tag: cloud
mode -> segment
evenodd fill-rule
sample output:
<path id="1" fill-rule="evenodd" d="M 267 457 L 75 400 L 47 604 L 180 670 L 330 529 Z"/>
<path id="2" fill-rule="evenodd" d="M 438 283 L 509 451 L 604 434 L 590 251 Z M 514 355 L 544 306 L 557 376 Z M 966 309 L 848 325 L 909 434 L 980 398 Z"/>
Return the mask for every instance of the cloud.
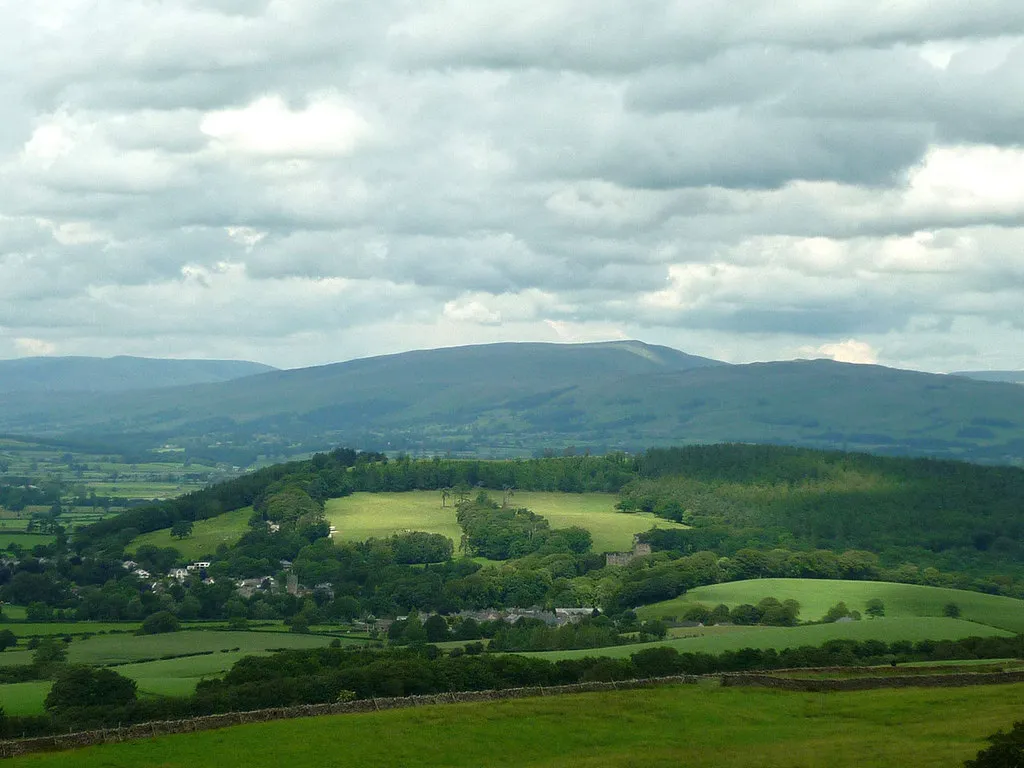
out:
<path id="1" fill-rule="evenodd" d="M 29 356 L 44 356 L 51 355 L 58 350 L 56 345 L 41 339 L 20 337 L 14 339 L 14 344 L 17 350 L 23 354 Z"/>
<path id="2" fill-rule="evenodd" d="M 814 354 L 832 359 L 839 362 L 861 364 L 877 364 L 879 357 L 877 351 L 868 343 L 854 339 L 847 339 L 839 342 L 823 344 L 815 349 L 801 348 L 801 354 Z"/>
<path id="3" fill-rule="evenodd" d="M 5 13 L 5 47 L 0 53 L 0 184 L 0 355 L 30 354 L 20 340 L 43 340 L 64 354 L 241 355 L 283 365 L 311 364 L 406 348 L 516 339 L 556 340 L 637 337 L 732 361 L 814 354 L 941 370 L 1024 366 L 1016 352 L 1024 302 L 1024 146 L 1024 6 L 1012 0 L 796 3 L 569 0 L 480 3 L 461 0 L 359 4 L 305 0 L 194 0 L 130 5 L 58 0 L 43 7 L 23 3 Z"/>

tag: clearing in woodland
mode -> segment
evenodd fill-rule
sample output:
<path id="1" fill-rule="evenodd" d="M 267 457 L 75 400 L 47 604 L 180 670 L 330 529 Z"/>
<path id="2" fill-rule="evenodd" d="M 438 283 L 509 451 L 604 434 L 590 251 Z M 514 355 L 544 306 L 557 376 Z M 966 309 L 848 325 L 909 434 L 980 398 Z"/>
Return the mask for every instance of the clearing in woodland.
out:
<path id="1" fill-rule="evenodd" d="M 412 491 L 397 493 L 357 493 L 347 497 L 329 500 L 326 511 L 329 522 L 338 528 L 337 539 L 359 541 L 374 537 L 381 538 L 405 531 L 422 531 L 445 535 L 458 544 L 463 533 L 456 520 L 456 513 L 453 501 L 442 507 L 440 494 L 436 491 Z M 593 537 L 593 552 L 629 550 L 632 546 L 634 535 L 654 527 L 669 528 L 687 527 L 649 514 L 626 514 L 616 511 L 617 495 L 602 493 L 570 493 L 518 491 L 508 499 L 508 506 L 526 508 L 548 520 L 552 528 L 579 526 L 588 529 Z M 502 491 L 489 491 L 491 497 L 500 502 L 502 498 Z"/>

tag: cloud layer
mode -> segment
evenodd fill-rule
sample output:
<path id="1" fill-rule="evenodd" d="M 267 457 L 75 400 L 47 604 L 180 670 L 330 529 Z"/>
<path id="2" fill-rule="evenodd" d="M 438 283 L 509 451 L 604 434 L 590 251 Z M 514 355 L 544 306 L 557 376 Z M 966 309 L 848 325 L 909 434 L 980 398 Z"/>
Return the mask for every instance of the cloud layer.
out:
<path id="1" fill-rule="evenodd" d="M 1024 6 L 1012 0 L 839 0 L 829 3 L 559 0 L 541 2 L 246 0 L 191 0 L 177 3 L 58 0 L 41 6 L 0 2 L 6 43 L 0 53 L 0 185 L 0 357 L 34 354 L 129 354 L 250 358 L 287 367 L 415 348 L 500 340 L 581 340 L 634 337 L 732 361 L 814 356 L 931 369 L 1024 368 Z"/>

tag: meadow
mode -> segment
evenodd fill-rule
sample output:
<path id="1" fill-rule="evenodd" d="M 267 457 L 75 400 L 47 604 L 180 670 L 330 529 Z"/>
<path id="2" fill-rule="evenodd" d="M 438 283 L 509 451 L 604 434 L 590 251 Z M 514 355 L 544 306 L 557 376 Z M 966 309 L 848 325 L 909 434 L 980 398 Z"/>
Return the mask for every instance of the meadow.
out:
<path id="1" fill-rule="evenodd" d="M 409 530 L 443 534 L 458 543 L 462 535 L 453 503 L 442 509 L 440 493 L 434 491 L 413 491 L 400 493 L 357 493 L 347 497 L 328 500 L 326 512 L 329 522 L 338 528 L 336 537 L 342 540 L 360 541 L 372 537 L 383 537 Z M 510 506 L 527 508 L 547 519 L 553 529 L 579 525 L 589 530 L 593 537 L 593 550 L 597 552 L 629 550 L 632 546 L 634 535 L 654 527 L 681 528 L 686 527 L 648 514 L 623 514 L 615 510 L 618 495 L 599 493 L 521 492 L 514 493 L 509 502 Z M 500 501 L 501 492 L 491 491 L 492 497 Z"/>
<path id="2" fill-rule="evenodd" d="M 835 639 L 896 641 L 955 640 L 973 636 L 1012 636 L 1011 632 L 962 620 L 937 617 L 913 618 L 894 618 L 850 622 L 784 627 L 771 627 L 763 626 L 690 628 L 686 636 L 651 642 L 591 649 L 526 653 L 521 655 L 534 656 L 554 661 L 563 659 L 601 656 L 623 658 L 649 647 L 671 647 L 681 652 L 701 652 L 713 654 L 750 648 L 779 650 L 804 646 L 820 646 L 827 641 Z"/>
<path id="3" fill-rule="evenodd" d="M 77 750 L 72 754 L 76 768 L 215 768 L 237 764 L 242 754 L 248 768 L 320 766 L 330 754 L 352 765 L 437 766 L 587 766 L 724 766 L 860 768 L 864 766 L 953 766 L 974 755 L 990 733 L 1010 725 L 1024 706 L 1024 685 L 946 689 L 884 690 L 822 695 L 698 685 L 452 705 L 270 722 Z M 10 759 L 10 768 L 46 768 L 69 765 L 69 752 Z"/>
<path id="4" fill-rule="evenodd" d="M 959 618 L 1016 633 L 1024 631 L 1024 601 L 1011 598 L 969 591 L 889 582 L 803 579 L 755 579 L 694 588 L 682 596 L 636 609 L 637 615 L 645 620 L 670 616 L 681 617 L 689 607 L 699 603 L 711 607 L 721 604 L 733 607 L 742 603 L 756 604 L 765 597 L 796 600 L 801 606 L 799 617 L 800 621 L 817 621 L 836 603 L 844 601 L 849 609 L 864 612 L 867 601 L 876 598 L 883 600 L 886 618 L 942 617 L 945 605 L 953 603 L 962 610 Z"/>
<path id="5" fill-rule="evenodd" d="M 171 536 L 169 528 L 155 531 L 138 536 L 126 548 L 133 553 L 140 546 L 148 544 L 162 548 L 172 547 L 178 550 L 186 559 L 195 560 L 207 555 L 213 555 L 220 544 L 233 545 L 249 529 L 247 524 L 253 512 L 250 506 L 212 518 L 194 523 L 192 535 L 183 539 L 177 539 Z"/>

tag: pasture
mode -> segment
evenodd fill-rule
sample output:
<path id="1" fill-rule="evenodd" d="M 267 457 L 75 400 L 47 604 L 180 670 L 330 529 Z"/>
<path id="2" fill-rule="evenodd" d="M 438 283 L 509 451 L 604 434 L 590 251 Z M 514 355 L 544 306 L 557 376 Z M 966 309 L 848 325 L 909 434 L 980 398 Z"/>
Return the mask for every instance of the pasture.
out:
<path id="1" fill-rule="evenodd" d="M 723 604 L 733 607 L 742 603 L 756 604 L 765 597 L 774 597 L 780 600 L 794 599 L 801 604 L 799 619 L 803 621 L 817 621 L 837 602 L 844 601 L 849 609 L 864 612 L 867 601 L 876 598 L 883 600 L 886 618 L 929 617 L 942 617 L 944 606 L 953 602 L 962 610 L 959 618 L 1016 633 L 1024 632 L 1024 601 L 1011 598 L 961 590 L 886 582 L 864 581 L 798 579 L 754 579 L 695 588 L 680 597 L 635 609 L 639 618 L 650 619 L 672 616 L 681 617 L 689 606 L 700 603 L 710 607 Z"/>
<path id="2" fill-rule="evenodd" d="M 186 630 L 172 633 L 152 635 L 97 635 L 72 642 L 68 647 L 68 662 L 95 665 L 117 664 L 157 659 L 167 656 L 188 654 L 237 652 L 245 655 L 286 648 L 308 648 L 326 646 L 334 638 L 323 635 L 310 635 L 276 632 Z M 185 658 L 177 661 L 188 668 L 195 659 Z"/>
<path id="3" fill-rule="evenodd" d="M 836 639 L 896 641 L 955 640 L 973 636 L 1012 636 L 1012 632 L 957 619 L 927 617 L 923 618 L 888 618 L 839 623 L 784 627 L 751 626 L 747 627 L 713 627 L 688 629 L 689 636 L 673 638 L 660 641 L 592 649 L 525 653 L 520 655 L 535 656 L 553 661 L 564 659 L 600 656 L 622 658 L 649 647 L 671 647 L 681 652 L 701 652 L 714 654 L 746 648 L 771 649 L 778 650 L 803 646 L 820 646 L 827 641 Z"/>
<path id="4" fill-rule="evenodd" d="M 41 714 L 44 709 L 43 704 L 52 684 L 49 680 L 4 684 L 0 685 L 0 706 L 6 715 L 16 716 Z"/>
<path id="5" fill-rule="evenodd" d="M 72 756 L 76 768 L 216 768 L 237 763 L 241 754 L 248 768 L 317 767 L 342 746 L 345 763 L 356 765 L 476 766 L 515 767 L 569 765 L 602 768 L 606 766 L 748 766 L 797 768 L 815 766 L 841 768 L 914 765 L 923 768 L 958 765 L 986 744 L 984 736 L 1010 725 L 1024 706 L 1024 684 L 991 687 L 885 690 L 825 695 L 750 689 L 685 686 L 441 706 L 270 722 L 76 750 Z M 10 768 L 63 768 L 71 755 L 56 753 L 9 759 Z"/>
<path id="6" fill-rule="evenodd" d="M 207 555 L 213 555 L 220 544 L 233 545 L 248 529 L 247 523 L 253 512 L 250 506 L 208 519 L 195 522 L 191 536 L 180 540 L 172 537 L 169 528 L 143 534 L 135 538 L 126 548 L 133 553 L 140 546 L 148 544 L 162 548 L 171 547 L 177 549 L 186 560 L 195 560 Z"/>
<path id="7" fill-rule="evenodd" d="M 337 539 L 359 541 L 372 537 L 385 537 L 408 530 L 443 534 L 458 544 L 462 534 L 453 504 L 442 509 L 440 493 L 434 491 L 413 491 L 400 493 L 357 493 L 347 497 L 328 500 L 326 511 L 329 522 L 338 528 Z M 588 529 L 593 537 L 593 550 L 597 552 L 626 550 L 631 549 L 634 535 L 654 527 L 679 528 L 686 527 L 648 514 L 625 514 L 615 511 L 618 495 L 599 493 L 565 493 L 520 491 L 509 500 L 509 506 L 526 508 L 548 519 L 552 528 L 579 526 Z M 500 501 L 501 491 L 491 491 L 492 497 Z"/>

